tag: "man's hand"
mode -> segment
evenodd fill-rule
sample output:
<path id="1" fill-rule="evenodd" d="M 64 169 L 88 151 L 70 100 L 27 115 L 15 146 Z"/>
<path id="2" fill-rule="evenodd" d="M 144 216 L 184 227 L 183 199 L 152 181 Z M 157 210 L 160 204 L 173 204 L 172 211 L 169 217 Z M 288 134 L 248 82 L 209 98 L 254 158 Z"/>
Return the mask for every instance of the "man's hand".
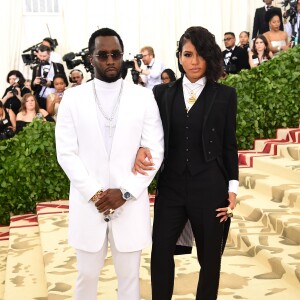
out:
<path id="1" fill-rule="evenodd" d="M 137 172 L 143 175 L 148 175 L 148 173 L 144 171 L 147 170 L 155 170 L 153 161 L 151 153 L 149 149 L 141 147 L 138 151 L 136 157 L 135 163 L 134 164 L 134 168 L 133 166 L 132 171 L 136 176 Z"/>
<path id="2" fill-rule="evenodd" d="M 108 215 L 110 209 L 116 209 L 123 205 L 123 204 L 127 201 L 123 199 L 120 189 L 108 189 L 102 193 L 99 197 L 99 199 L 95 204 L 95 205 L 99 212 L 105 214 L 103 215 Z"/>

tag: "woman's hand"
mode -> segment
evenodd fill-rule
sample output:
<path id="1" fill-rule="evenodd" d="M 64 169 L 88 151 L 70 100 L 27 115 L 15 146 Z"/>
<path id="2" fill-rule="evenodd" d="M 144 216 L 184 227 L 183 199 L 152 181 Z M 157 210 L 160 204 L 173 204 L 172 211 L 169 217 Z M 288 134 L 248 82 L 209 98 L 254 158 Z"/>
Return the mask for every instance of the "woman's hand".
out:
<path id="1" fill-rule="evenodd" d="M 228 200 L 229 204 L 228 207 L 225 207 L 216 209 L 217 212 L 219 212 L 216 217 L 218 217 L 220 218 L 220 222 L 227 221 L 228 218 L 231 217 L 232 217 L 232 215 L 230 216 L 228 215 L 230 212 L 231 209 L 233 211 L 236 205 L 236 194 L 232 192 L 228 192 Z"/>
<path id="2" fill-rule="evenodd" d="M 136 157 L 135 161 L 134 166 L 132 169 L 132 171 L 136 176 L 137 172 L 143 175 L 148 175 L 148 173 L 144 171 L 147 170 L 155 170 L 153 161 L 151 153 L 149 149 L 140 147 L 138 151 Z"/>

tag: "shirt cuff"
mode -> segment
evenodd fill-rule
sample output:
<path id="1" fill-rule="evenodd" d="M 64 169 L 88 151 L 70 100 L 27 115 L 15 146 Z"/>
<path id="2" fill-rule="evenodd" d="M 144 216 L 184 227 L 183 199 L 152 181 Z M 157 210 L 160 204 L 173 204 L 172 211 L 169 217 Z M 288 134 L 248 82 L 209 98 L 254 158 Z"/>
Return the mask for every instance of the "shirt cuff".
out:
<path id="1" fill-rule="evenodd" d="M 238 191 L 239 181 L 237 180 L 230 180 L 229 182 L 229 186 L 228 191 L 231 192 L 235 193 L 237 196 Z"/>

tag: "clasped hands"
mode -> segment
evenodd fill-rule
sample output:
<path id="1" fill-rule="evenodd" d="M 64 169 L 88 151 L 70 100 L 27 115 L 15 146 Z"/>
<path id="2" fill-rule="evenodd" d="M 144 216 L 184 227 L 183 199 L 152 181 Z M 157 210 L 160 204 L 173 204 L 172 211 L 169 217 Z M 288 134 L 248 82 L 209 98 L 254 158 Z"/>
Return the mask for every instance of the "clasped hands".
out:
<path id="1" fill-rule="evenodd" d="M 101 193 L 97 196 L 97 200 L 94 202 L 96 207 L 99 212 L 99 213 L 103 213 L 105 215 L 111 214 L 116 209 L 123 205 L 123 204 L 127 201 L 123 199 L 122 194 L 120 189 L 107 189 Z"/>
<path id="2" fill-rule="evenodd" d="M 141 147 L 138 151 L 132 172 L 136 175 L 138 173 L 142 174 L 143 175 L 148 175 L 147 170 L 154 170 L 154 164 L 153 162 L 151 153 L 149 149 Z M 233 212 L 232 212 L 236 205 L 236 194 L 232 192 L 228 192 L 228 201 L 229 203 L 228 207 L 224 207 L 218 208 L 215 210 L 219 213 L 217 213 L 216 217 L 220 218 L 220 222 L 226 221 L 227 219 L 232 217 L 233 216 Z"/>

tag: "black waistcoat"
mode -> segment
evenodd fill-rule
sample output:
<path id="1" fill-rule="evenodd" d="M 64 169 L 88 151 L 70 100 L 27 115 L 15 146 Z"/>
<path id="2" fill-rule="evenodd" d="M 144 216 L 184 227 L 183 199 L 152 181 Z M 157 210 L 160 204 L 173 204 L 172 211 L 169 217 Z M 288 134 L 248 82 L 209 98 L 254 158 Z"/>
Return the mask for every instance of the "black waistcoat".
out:
<path id="1" fill-rule="evenodd" d="M 171 113 L 170 132 L 169 139 L 168 156 L 164 164 L 167 169 L 169 169 L 178 174 L 182 174 L 186 169 L 193 175 L 197 174 L 204 168 L 205 162 L 203 153 L 202 138 L 202 129 L 205 110 L 206 95 L 206 91 L 205 87 L 196 102 L 192 107 L 189 112 L 186 111 L 182 87 L 180 87 L 177 92 L 172 106 Z"/>

